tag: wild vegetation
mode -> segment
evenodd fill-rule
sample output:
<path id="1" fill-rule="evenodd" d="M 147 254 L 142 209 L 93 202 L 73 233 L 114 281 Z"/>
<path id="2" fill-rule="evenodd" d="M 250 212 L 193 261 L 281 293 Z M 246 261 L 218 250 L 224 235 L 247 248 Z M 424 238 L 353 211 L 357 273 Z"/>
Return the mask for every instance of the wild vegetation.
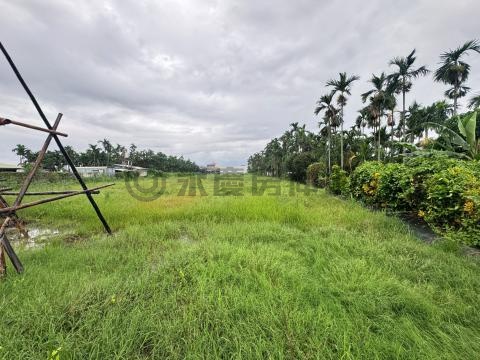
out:
<path id="1" fill-rule="evenodd" d="M 366 162 L 355 169 L 350 178 L 350 185 L 352 196 L 371 206 L 395 211 L 410 212 L 423 219 L 440 233 L 469 245 L 480 245 L 480 164 L 476 162 L 461 162 L 441 156 L 431 158 L 418 157 L 410 159 L 403 163 L 394 163 L 384 164 L 376 162 Z M 338 180 L 332 177 L 332 185 L 338 187 Z M 342 195 L 349 194 L 348 185 L 347 190 Z"/>
<path id="2" fill-rule="evenodd" d="M 459 100 L 470 92 L 467 82 L 471 68 L 464 58 L 470 53 L 480 53 L 480 45 L 475 39 L 440 55 L 440 67 L 433 72 L 434 81 L 450 86 L 445 92 L 446 100 L 440 100 L 424 107 L 413 100 L 409 106 L 405 97 L 411 93 L 415 79 L 430 73 L 425 65 L 417 66 L 415 49 L 405 57 L 395 57 L 389 63 L 393 70 L 390 74 L 383 72 L 370 78 L 371 90 L 360 95 L 366 106 L 359 110 L 355 124 L 348 130 L 343 130 L 345 107 L 353 85 L 360 77 L 340 72 L 339 78 L 327 82 L 326 87 L 333 89 L 320 97 L 314 110 L 314 115 L 322 115 L 319 132 L 310 132 L 296 122 L 281 136 L 270 141 L 262 151 L 249 157 L 249 170 L 253 173 L 290 178 L 297 181 L 306 181 L 317 186 L 326 186 L 335 194 L 353 197 L 380 208 L 412 213 L 424 219 L 442 235 L 452 236 L 463 243 L 477 246 L 480 229 L 478 214 L 480 210 L 480 168 L 480 128 L 477 124 L 477 115 L 480 104 L 479 96 L 473 96 L 469 102 L 470 111 L 459 113 Z M 418 197 L 418 182 L 422 183 L 423 191 L 414 204 L 405 203 L 405 198 L 414 194 Z M 372 130 L 366 133 L 365 128 Z"/>
<path id="3" fill-rule="evenodd" d="M 442 150 L 451 151 L 450 155 L 459 157 L 479 152 L 478 148 L 469 143 L 469 149 L 458 143 L 461 139 L 467 140 L 465 131 L 457 128 L 459 103 L 458 99 L 466 96 L 471 89 L 466 85 L 470 72 L 470 65 L 464 61 L 464 57 L 470 53 L 480 53 L 480 44 L 476 41 L 469 41 L 456 49 L 445 52 L 440 57 L 441 65 L 434 73 L 434 81 L 452 86 L 444 93 L 448 100 L 453 100 L 452 104 L 444 100 L 440 100 L 430 105 L 421 105 L 414 101 L 408 107 L 406 97 L 411 92 L 415 79 L 430 72 L 425 65 L 416 67 L 416 50 L 406 56 L 393 58 L 389 63 L 394 71 L 389 74 L 383 72 L 369 79 L 372 89 L 360 95 L 366 106 L 359 110 L 354 126 L 347 130 L 343 130 L 345 108 L 353 86 L 359 79 L 358 75 L 339 74 L 339 78 L 327 81 L 326 86 L 332 90 L 320 97 L 314 110 L 314 114 L 322 117 L 319 123 L 319 133 L 307 131 L 304 124 L 292 123 L 282 136 L 272 139 L 261 152 L 253 154 L 249 159 L 250 172 L 279 176 L 289 176 L 293 179 L 305 180 L 308 165 L 315 162 L 323 162 L 327 165 L 326 170 L 329 174 L 333 164 L 338 164 L 343 169 L 349 172 L 361 163 L 368 160 L 376 160 L 386 162 L 402 162 L 404 156 L 420 150 L 429 151 Z M 479 95 L 470 98 L 469 106 L 472 111 L 480 106 Z M 437 138 L 429 138 L 429 130 L 436 131 Z M 480 126 L 467 136 L 474 134 L 479 138 Z M 471 115 L 471 111 L 459 116 L 464 119 Z M 303 168 L 296 165 L 303 163 Z"/>
<path id="4" fill-rule="evenodd" d="M 270 189 L 262 196 L 252 196 L 253 177 L 244 177 L 244 196 L 212 196 L 218 177 L 210 176 L 202 180 L 207 196 L 177 196 L 186 177 L 167 177 L 165 194 L 155 201 L 143 202 L 131 197 L 122 182 L 96 197 L 116 233 L 109 237 L 100 233 L 101 227 L 85 198 L 80 197 L 22 211 L 31 228 L 43 223 L 61 231 L 41 246 L 18 249 L 26 270 L 22 276 L 11 273 L 2 282 L 0 317 L 0 358 L 7 359 L 61 359 L 228 358 L 351 359 L 398 358 L 473 359 L 480 351 L 479 343 L 471 340 L 480 337 L 480 317 L 478 313 L 479 263 L 465 256 L 457 245 L 448 241 L 431 245 L 421 242 L 397 219 L 367 210 L 358 204 L 327 195 L 324 190 L 306 191 L 304 187 L 282 179 L 279 196 L 268 196 L 276 190 Z M 153 179 L 140 179 L 140 187 L 152 187 Z M 36 183 L 34 190 L 51 188 L 50 184 Z M 57 187 L 73 188 L 74 183 L 67 182 Z M 258 180 L 273 183 L 271 177 Z"/>
<path id="5" fill-rule="evenodd" d="M 41 225 L 58 231 L 45 240 L 15 245 L 27 271 L 21 275 L 11 274 L 1 282 L 0 309 L 0 359 L 106 359 L 184 358 L 392 359 L 475 359 L 480 352 L 480 318 L 478 308 L 479 260 L 458 243 L 478 245 L 480 213 L 479 129 L 476 125 L 478 97 L 471 98 L 472 112 L 458 114 L 458 100 L 469 92 L 466 84 L 470 68 L 462 59 L 467 52 L 480 52 L 480 47 L 475 40 L 442 55 L 442 65 L 434 74 L 435 80 L 449 85 L 446 95 L 454 105 L 442 100 L 428 106 L 405 102 L 416 77 L 428 75 L 426 66 L 415 66 L 415 51 L 390 61 L 396 71 L 372 76 L 372 89 L 361 96 L 366 106 L 360 110 L 355 127 L 344 130 L 344 116 L 357 76 L 343 73 L 326 84 L 331 91 L 321 97 L 314 111 L 322 117 L 318 134 L 308 131 L 297 123 L 249 159 L 250 171 L 271 176 L 242 175 L 233 182 L 227 175 L 162 175 L 162 196 L 157 196 L 156 178 L 127 179 L 95 196 L 115 233 L 111 236 L 100 234 L 101 225 L 83 196 L 25 210 L 21 214 L 31 229 Z M 419 240 L 408 226 L 396 218 L 366 208 L 348 198 L 354 198 L 374 208 L 413 212 L 447 236 L 444 241 L 428 244 Z M 131 146 L 128 157 L 133 164 L 165 171 L 197 171 L 195 163 Z M 108 165 L 124 160 L 127 149 L 104 140 L 81 154 L 68 149 L 77 164 Z M 57 170 L 64 166 L 54 153 L 49 151 L 45 169 Z M 70 189 L 76 185 L 69 177 L 55 177 L 56 189 Z M 27 166 L 34 154 L 20 145 L 15 150 Z M 35 183 L 31 190 L 52 189 L 46 178 Z M 134 196 L 130 181 L 136 181 L 142 190 Z M 216 197 L 219 186 L 237 186 Z M 322 187 L 347 200 L 329 195 Z"/>

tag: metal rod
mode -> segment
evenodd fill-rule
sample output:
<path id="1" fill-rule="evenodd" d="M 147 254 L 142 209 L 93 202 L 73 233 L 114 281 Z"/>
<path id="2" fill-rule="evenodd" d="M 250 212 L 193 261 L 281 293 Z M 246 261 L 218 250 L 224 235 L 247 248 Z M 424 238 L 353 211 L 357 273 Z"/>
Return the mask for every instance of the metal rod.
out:
<path id="1" fill-rule="evenodd" d="M 21 75 L 13 61 L 1 42 L 0 43 L 0 49 L 14 72 L 17 78 L 25 90 L 40 116 L 44 122 L 48 129 L 52 129 L 51 125 L 43 112 L 36 99 Z M 82 188 L 85 190 L 88 188 L 79 174 L 73 162 L 60 141 L 56 135 L 54 135 L 54 139 L 57 145 L 65 158 L 73 173 L 79 182 Z M 87 192 L 86 195 L 91 204 L 95 211 L 99 219 L 102 223 L 107 233 L 110 234 L 112 233 L 110 228 L 108 224 L 91 194 Z"/>
<path id="2" fill-rule="evenodd" d="M 0 117 L 0 126 L 7 125 L 11 124 L 14 125 L 44 132 L 52 134 L 56 134 L 56 135 L 64 137 L 68 137 L 68 135 L 64 133 L 53 130 L 48 129 L 25 123 L 20 122 L 9 119 L 3 118 Z"/>
<path id="3" fill-rule="evenodd" d="M 36 192 L 29 192 L 24 194 L 24 196 L 31 196 L 52 195 L 57 195 L 70 194 L 75 192 L 78 190 L 70 190 L 66 191 L 56 191 Z M 0 190 L 0 194 L 2 195 L 9 196 L 14 196 L 19 194 L 18 192 L 6 191 L 4 191 Z M 98 194 L 101 192 L 97 191 L 91 191 L 91 194 Z"/>
<path id="4" fill-rule="evenodd" d="M 12 190 L 12 188 L 1 188 L 0 191 L 0 193 L 7 192 Z"/>
<path id="5" fill-rule="evenodd" d="M 108 184 L 97 187 L 91 189 L 81 190 L 68 194 L 60 195 L 55 197 L 43 199 L 36 201 L 15 206 L 11 206 L 7 208 L 0 209 L 0 213 L 8 213 L 15 212 L 19 210 L 47 203 L 63 199 L 74 196 L 92 192 L 98 190 L 115 185 L 116 184 Z"/>

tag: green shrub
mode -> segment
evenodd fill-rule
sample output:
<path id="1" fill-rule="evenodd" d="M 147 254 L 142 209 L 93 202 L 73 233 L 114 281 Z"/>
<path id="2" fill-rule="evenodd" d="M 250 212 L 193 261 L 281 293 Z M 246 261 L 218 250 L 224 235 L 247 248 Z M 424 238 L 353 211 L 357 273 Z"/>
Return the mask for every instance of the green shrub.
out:
<path id="1" fill-rule="evenodd" d="M 307 169 L 309 165 L 315 162 L 315 157 L 313 153 L 307 152 L 302 152 L 295 154 L 291 155 L 287 160 L 286 164 L 289 177 L 292 180 L 305 183 L 306 179 L 306 175 Z"/>
<path id="2" fill-rule="evenodd" d="M 347 175 L 346 171 L 342 170 L 338 165 L 333 165 L 331 175 L 328 182 L 328 189 L 332 194 L 346 196 L 349 194 L 349 179 Z"/>
<path id="3" fill-rule="evenodd" d="M 306 175 L 308 184 L 323 188 L 326 186 L 326 167 L 325 162 L 316 162 L 308 166 Z"/>
<path id="4" fill-rule="evenodd" d="M 429 178 L 443 170 L 456 166 L 461 161 L 450 158 L 444 155 L 434 155 L 426 157 L 416 157 L 407 159 L 405 165 L 409 170 L 411 178 L 411 184 L 404 192 L 403 196 L 410 209 L 419 209 L 426 198 L 426 185 L 425 185 Z"/>
<path id="5" fill-rule="evenodd" d="M 466 244 L 473 245 L 480 245 L 480 179 L 472 169 L 468 166 L 464 166 L 460 165 L 441 171 L 430 178 L 426 183 L 426 192 L 427 196 L 424 202 L 423 208 L 419 210 L 419 215 L 424 217 L 428 223 L 441 232 L 445 232 L 447 236 Z"/>
<path id="6" fill-rule="evenodd" d="M 384 165 L 377 162 L 365 162 L 356 168 L 352 173 L 350 177 L 350 189 L 352 196 L 368 205 L 374 205 L 379 203 L 377 199 L 378 190 L 380 174 L 383 169 Z"/>
<path id="7" fill-rule="evenodd" d="M 409 210 L 410 208 L 409 204 L 405 197 L 405 195 L 412 186 L 412 177 L 410 168 L 409 168 L 403 164 L 395 163 L 388 163 L 390 164 L 385 164 L 380 172 L 376 196 L 376 200 L 379 206 L 383 208 L 388 208 L 395 211 L 402 211 Z"/>
<path id="8" fill-rule="evenodd" d="M 358 167 L 352 174 L 350 180 L 350 189 L 352 196 L 368 205 L 380 208 L 386 208 L 397 211 L 410 211 L 425 219 L 430 226 L 440 233 L 459 242 L 470 245 L 480 245 L 480 163 L 476 161 L 465 161 L 440 157 L 408 159 L 404 164 L 381 164 L 377 162 L 367 162 Z"/>

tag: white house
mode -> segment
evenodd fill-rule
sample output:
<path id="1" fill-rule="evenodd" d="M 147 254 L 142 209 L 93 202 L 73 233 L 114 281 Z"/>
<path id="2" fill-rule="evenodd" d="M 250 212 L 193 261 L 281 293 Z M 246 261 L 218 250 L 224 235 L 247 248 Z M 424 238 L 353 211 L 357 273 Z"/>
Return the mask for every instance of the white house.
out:
<path id="1" fill-rule="evenodd" d="M 111 167 L 103 166 L 78 166 L 80 167 L 76 167 L 76 168 L 78 172 L 81 176 L 86 178 L 90 177 L 105 176 L 114 176 L 115 174 L 115 169 Z"/>

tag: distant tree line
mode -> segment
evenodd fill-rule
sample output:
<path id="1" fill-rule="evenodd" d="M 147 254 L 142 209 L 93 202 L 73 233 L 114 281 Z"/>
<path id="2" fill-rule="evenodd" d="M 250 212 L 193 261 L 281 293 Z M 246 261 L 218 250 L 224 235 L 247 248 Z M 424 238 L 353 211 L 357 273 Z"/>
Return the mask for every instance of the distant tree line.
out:
<path id="1" fill-rule="evenodd" d="M 168 172 L 195 172 L 199 171 L 199 167 L 193 162 L 180 156 L 180 157 L 167 155 L 161 152 L 155 152 L 149 149 L 145 150 L 139 150 L 135 144 L 131 144 L 128 149 L 124 146 L 119 144 L 114 145 L 107 139 L 103 139 L 94 144 L 89 144 L 87 149 L 82 152 L 78 152 L 70 146 L 65 146 L 65 149 L 73 161 L 78 166 L 111 166 L 115 164 L 120 164 L 127 163 L 134 166 L 138 166 Z M 45 170 L 54 171 L 59 171 L 64 168 L 67 164 L 61 152 L 57 150 L 53 150 L 46 153 L 42 166 Z M 12 151 L 19 156 L 19 161 L 22 166 L 27 166 L 36 160 L 38 153 L 29 149 L 24 145 L 18 144 Z"/>
<path id="2" fill-rule="evenodd" d="M 360 95 L 365 106 L 358 110 L 355 123 L 351 128 L 344 130 L 344 111 L 354 83 L 359 80 L 359 76 L 340 73 L 338 78 L 330 80 L 325 84 L 328 91 L 320 96 L 314 109 L 314 115 L 320 116 L 318 133 L 305 131 L 305 125 L 301 126 L 297 123 L 290 124 L 290 128 L 282 136 L 272 139 L 263 150 L 252 155 L 248 162 L 250 172 L 276 176 L 288 176 L 295 180 L 303 181 L 306 177 L 306 170 L 309 165 L 316 162 L 324 164 L 327 176 L 331 173 L 332 166 L 337 165 L 348 172 L 364 161 L 371 160 L 386 162 L 399 162 L 406 156 L 415 154 L 421 151 L 444 151 L 453 156 L 475 158 L 480 156 L 478 141 L 480 133 L 480 126 L 474 127 L 473 122 L 469 120 L 469 126 L 459 123 L 460 119 L 468 119 L 469 113 L 458 115 L 458 99 L 465 97 L 471 90 L 467 85 L 471 67 L 464 59 L 469 53 L 480 53 L 480 43 L 474 39 L 455 49 L 440 54 L 440 65 L 433 74 L 433 81 L 449 86 L 445 93 L 446 100 L 441 100 L 425 106 L 412 100 L 408 106 L 406 96 L 412 89 L 415 80 L 430 73 L 426 66 L 416 66 L 416 50 L 411 51 L 407 56 L 394 58 L 389 62 L 392 72 L 372 76 L 368 81 L 371 86 L 370 90 Z M 472 111 L 480 108 L 480 95 L 471 96 L 468 106 Z M 435 139 L 429 138 L 429 130 L 433 130 L 439 136 Z"/>

